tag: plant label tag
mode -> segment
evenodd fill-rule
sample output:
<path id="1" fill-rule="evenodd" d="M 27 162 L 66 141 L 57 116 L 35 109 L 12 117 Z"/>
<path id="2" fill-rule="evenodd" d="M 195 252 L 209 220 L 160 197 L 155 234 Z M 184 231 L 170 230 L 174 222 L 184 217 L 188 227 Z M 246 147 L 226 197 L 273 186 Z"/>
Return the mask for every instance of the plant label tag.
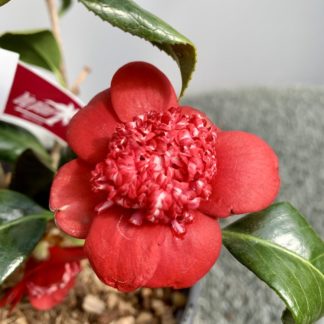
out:
<path id="1" fill-rule="evenodd" d="M 4 108 L 7 102 L 10 90 L 11 90 L 12 85 L 16 71 L 17 63 L 18 65 L 19 55 L 16 53 L 12 52 L 1 49 L 0 50 L 0 110 L 1 112 Z"/>
<path id="2" fill-rule="evenodd" d="M 70 120 L 74 115 L 83 105 L 80 100 L 72 94 L 61 87 L 56 85 L 25 65 L 18 61 L 18 54 L 0 49 L 0 118 L 7 121 L 23 127 L 27 127 L 31 125 L 35 125 L 39 128 L 43 129 L 55 136 L 61 142 L 66 143 L 66 130 Z"/>

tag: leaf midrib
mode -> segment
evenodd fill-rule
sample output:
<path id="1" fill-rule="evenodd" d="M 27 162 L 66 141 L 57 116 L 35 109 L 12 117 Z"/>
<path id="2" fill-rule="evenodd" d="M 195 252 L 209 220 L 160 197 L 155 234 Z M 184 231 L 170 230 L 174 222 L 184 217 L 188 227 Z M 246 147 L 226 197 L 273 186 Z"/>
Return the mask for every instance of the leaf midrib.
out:
<path id="1" fill-rule="evenodd" d="M 175 39 L 175 35 L 168 30 L 162 29 L 158 27 L 156 30 L 161 30 L 167 39 L 170 44 L 174 45 L 178 43 L 185 44 L 189 44 L 193 46 L 193 43 L 186 37 L 176 30 L 170 25 L 154 14 L 143 8 L 133 1 L 127 0 L 129 6 L 133 9 L 141 11 L 145 13 L 145 15 L 150 16 L 161 24 L 162 24 L 169 28 L 171 31 L 175 33 L 177 38 Z M 107 3 L 95 3 L 94 6 L 99 5 L 101 8 L 101 14 L 109 19 L 105 13 L 105 9 L 111 12 L 119 10 Z M 132 15 L 133 19 L 135 20 L 137 24 L 142 26 L 143 29 L 145 29 L 146 25 L 142 23 L 142 21 L 138 19 L 136 15 Z M 137 36 L 140 36 L 130 31 L 125 31 Z M 157 41 L 153 38 L 151 38 L 150 41 Z M 158 40 L 156 40 L 161 44 L 164 43 Z M 87 5 L 86 3 L 83 4 Z M 110 18 L 113 19 L 113 17 Z"/>
<path id="2" fill-rule="evenodd" d="M 30 215 L 23 216 L 19 218 L 9 222 L 3 223 L 5 224 L 0 225 L 0 231 L 10 227 L 13 226 L 18 225 L 22 223 L 34 220 L 40 219 L 49 220 L 53 219 L 53 217 L 52 213 L 48 211 L 45 211 L 40 214 Z"/>
<path id="3" fill-rule="evenodd" d="M 297 254 L 279 245 L 269 241 L 247 234 L 240 233 L 235 231 L 223 230 L 222 233 L 223 237 L 227 235 L 229 236 L 233 236 L 242 237 L 248 239 L 248 240 L 257 242 L 262 245 L 268 247 L 268 246 L 281 251 L 281 252 L 286 253 L 299 260 L 307 266 L 309 267 L 319 274 L 323 279 L 324 281 L 324 275 L 321 271 L 321 270 L 314 266 L 310 261 L 310 260 L 305 259 Z"/>
<path id="4" fill-rule="evenodd" d="M 227 236 L 228 238 L 232 236 L 238 238 L 245 239 L 251 242 L 255 242 L 267 248 L 272 248 L 282 253 L 285 253 L 289 255 L 294 259 L 298 260 L 302 263 L 311 271 L 315 272 L 313 275 L 317 283 L 318 281 L 316 275 L 319 273 L 320 279 L 324 280 L 324 274 L 308 260 L 289 250 L 281 246 L 270 241 L 265 240 L 248 234 L 242 233 L 235 231 L 223 230 L 222 235 L 223 237 Z M 281 292 L 277 290 L 275 286 L 270 285 L 284 301 L 291 313 L 290 306 L 287 304 L 286 299 L 281 293 Z M 322 294 L 320 290 L 321 299 L 323 300 Z M 321 307 L 319 311 L 321 314 Z M 264 281 L 261 277 L 260 279 Z"/>
<path id="5" fill-rule="evenodd" d="M 182 84 L 179 97 L 182 97 L 190 81 L 197 62 L 196 55 L 196 49 L 193 43 L 186 37 L 156 15 L 140 6 L 132 0 L 127 0 L 122 6 L 116 1 L 102 0 L 98 1 L 92 0 L 78 0 L 87 8 L 103 20 L 108 22 L 113 26 L 128 33 L 148 41 L 153 45 L 157 47 L 175 60 L 180 69 Z M 120 9 L 120 6 L 124 8 L 129 15 L 124 22 L 113 14 Z M 131 28 L 128 26 L 134 26 Z"/>

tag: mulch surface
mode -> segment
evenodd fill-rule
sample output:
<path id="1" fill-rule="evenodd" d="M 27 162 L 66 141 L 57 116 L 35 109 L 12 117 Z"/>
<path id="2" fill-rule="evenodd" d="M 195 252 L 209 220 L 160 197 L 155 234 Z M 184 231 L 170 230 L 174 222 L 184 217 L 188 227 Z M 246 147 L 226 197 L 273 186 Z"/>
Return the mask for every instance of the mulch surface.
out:
<path id="1" fill-rule="evenodd" d="M 185 291 L 178 291 L 170 289 L 155 289 L 143 288 L 131 293 L 121 293 L 114 289 L 103 284 L 96 276 L 86 261 L 83 261 L 83 271 L 79 274 L 76 285 L 70 292 L 67 298 L 61 304 L 49 311 L 38 311 L 32 308 L 27 299 L 25 299 L 10 313 L 5 309 L 0 309 L 0 324 L 69 324 L 92 323 L 105 324 L 109 323 L 118 324 L 176 324 L 176 314 L 183 309 L 187 301 L 187 297 Z"/>

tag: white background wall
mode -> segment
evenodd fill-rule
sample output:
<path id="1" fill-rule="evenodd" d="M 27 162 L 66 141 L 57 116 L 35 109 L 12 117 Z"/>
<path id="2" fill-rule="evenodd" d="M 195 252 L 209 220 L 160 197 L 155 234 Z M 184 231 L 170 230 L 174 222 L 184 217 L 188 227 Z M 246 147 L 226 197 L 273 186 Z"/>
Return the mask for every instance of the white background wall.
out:
<path id="1" fill-rule="evenodd" d="M 139 4 L 158 15 L 197 44 L 199 58 L 197 69 L 188 91 L 187 95 L 208 91 L 216 88 L 259 85 L 271 85 L 275 86 L 309 84 L 324 85 L 324 1 L 320 0 L 207 0 L 203 1 L 185 0 L 137 0 Z M 178 89 L 180 89 L 180 78 L 175 62 L 145 42 L 118 30 L 103 22 L 85 9 L 83 5 L 75 1 L 74 5 L 61 22 L 65 55 L 69 73 L 69 78 L 72 82 L 85 63 L 92 68 L 92 73 L 82 87 L 82 99 L 87 100 L 101 89 L 108 87 L 111 77 L 116 69 L 128 61 L 137 60 L 145 60 L 155 64 L 167 74 Z M 7 31 L 50 27 L 44 0 L 12 0 L 8 4 L 0 8 L 0 33 Z"/>

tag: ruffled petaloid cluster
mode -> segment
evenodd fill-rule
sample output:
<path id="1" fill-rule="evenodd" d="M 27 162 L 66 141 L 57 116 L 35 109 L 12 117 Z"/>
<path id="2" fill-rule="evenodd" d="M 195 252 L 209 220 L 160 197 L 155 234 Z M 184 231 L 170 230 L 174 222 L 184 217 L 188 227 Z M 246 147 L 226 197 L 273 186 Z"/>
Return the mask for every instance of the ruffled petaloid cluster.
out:
<path id="1" fill-rule="evenodd" d="M 67 233 L 78 238 L 85 238 L 85 251 L 96 273 L 105 283 L 124 291 L 130 291 L 142 286 L 151 287 L 171 286 L 177 288 L 191 286 L 207 272 L 217 259 L 221 246 L 221 232 L 216 218 L 238 213 L 254 212 L 266 207 L 274 200 L 279 188 L 278 163 L 275 153 L 263 140 L 254 135 L 238 131 L 221 131 L 201 112 L 193 108 L 180 106 L 173 88 L 166 76 L 152 65 L 140 61 L 124 65 L 114 76 L 110 88 L 100 93 L 72 119 L 68 131 L 68 142 L 79 157 L 61 168 L 55 178 L 51 192 L 50 207 L 54 211 L 58 226 Z"/>
<path id="2" fill-rule="evenodd" d="M 211 126 L 207 125 L 207 120 L 197 114 L 191 115 L 184 115 L 180 108 L 171 108 L 165 112 L 159 113 L 152 111 L 135 117 L 133 121 L 118 126 L 108 145 L 108 154 L 105 160 L 97 164 L 91 179 L 94 192 L 106 192 L 106 198 L 95 208 L 99 213 L 115 205 L 135 210 L 128 220 L 135 225 L 142 225 L 144 221 L 169 225 L 177 235 L 183 235 L 185 231 L 185 223 L 192 223 L 193 217 L 192 211 L 198 208 L 202 200 L 207 200 L 211 194 L 211 188 L 210 183 L 216 171 L 216 143 L 217 133 Z"/>

